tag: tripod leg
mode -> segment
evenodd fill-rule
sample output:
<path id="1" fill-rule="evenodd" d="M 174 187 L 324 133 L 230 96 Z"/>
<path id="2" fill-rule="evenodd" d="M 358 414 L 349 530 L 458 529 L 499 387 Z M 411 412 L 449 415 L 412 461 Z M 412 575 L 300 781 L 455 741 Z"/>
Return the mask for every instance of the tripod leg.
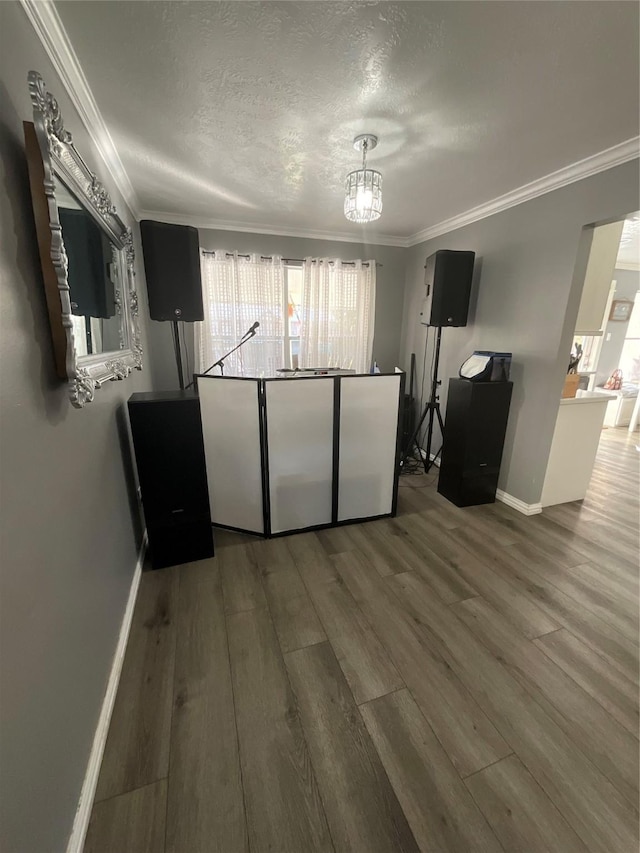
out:
<path id="1" fill-rule="evenodd" d="M 444 425 L 441 413 L 439 401 L 434 404 L 435 411 L 440 429 L 441 435 L 441 445 L 439 449 L 434 456 L 433 460 L 429 460 L 429 469 L 435 465 L 435 461 L 439 454 L 441 453 L 444 439 Z"/>
<path id="2" fill-rule="evenodd" d="M 402 462 L 404 463 L 414 443 L 418 449 L 420 449 L 417 441 L 417 437 L 419 434 L 428 411 L 428 403 L 421 416 L 419 421 L 412 434 L 403 453 Z"/>

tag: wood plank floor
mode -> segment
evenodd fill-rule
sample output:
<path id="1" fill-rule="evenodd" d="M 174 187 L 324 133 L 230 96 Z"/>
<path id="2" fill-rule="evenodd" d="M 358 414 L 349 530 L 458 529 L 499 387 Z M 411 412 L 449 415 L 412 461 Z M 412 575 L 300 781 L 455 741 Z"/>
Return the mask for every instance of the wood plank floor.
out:
<path id="1" fill-rule="evenodd" d="M 635 853 L 638 849 L 638 551 L 639 433 L 604 429 L 587 499 L 525 517 L 501 503 L 459 510 L 436 493 L 436 474 L 401 477 L 398 518 L 267 541 L 217 532 L 215 559 L 144 573 L 85 847 L 86 853 L 305 853 L 309 851 L 491 853 Z"/>

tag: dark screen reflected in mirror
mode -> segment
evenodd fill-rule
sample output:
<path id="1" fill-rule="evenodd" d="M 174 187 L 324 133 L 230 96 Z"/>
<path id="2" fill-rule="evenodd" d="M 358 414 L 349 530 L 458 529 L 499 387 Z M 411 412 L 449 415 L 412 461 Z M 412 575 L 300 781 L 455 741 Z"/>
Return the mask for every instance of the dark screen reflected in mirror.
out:
<path id="1" fill-rule="evenodd" d="M 121 348 L 120 325 L 116 295 L 116 269 L 119 251 L 92 216 L 57 177 L 55 191 L 60 223 L 68 262 L 68 281 L 70 289 L 73 329 L 77 356 L 117 351 Z"/>

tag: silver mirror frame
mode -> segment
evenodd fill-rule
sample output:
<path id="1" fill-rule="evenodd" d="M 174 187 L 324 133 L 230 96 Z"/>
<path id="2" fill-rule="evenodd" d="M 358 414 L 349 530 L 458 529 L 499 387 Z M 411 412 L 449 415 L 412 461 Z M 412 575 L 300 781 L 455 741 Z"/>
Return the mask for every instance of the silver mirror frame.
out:
<path id="1" fill-rule="evenodd" d="M 51 259 L 55 270 L 66 342 L 65 362 L 71 402 L 77 409 L 94 400 L 95 391 L 108 381 L 126 379 L 133 369 L 142 370 L 142 351 L 138 321 L 138 300 L 135 281 L 133 234 L 120 218 L 105 187 L 91 171 L 75 147 L 71 133 L 65 128 L 57 101 L 47 89 L 39 72 L 29 71 L 28 83 L 33 109 L 34 126 L 42 157 L 44 172 L 44 190 L 47 202 L 51 235 Z M 74 340 L 70 291 L 68 280 L 68 261 L 63 239 L 55 191 L 56 176 L 72 191 L 105 231 L 117 249 L 114 267 L 117 279 L 115 290 L 116 311 L 120 316 L 120 350 L 78 357 Z"/>

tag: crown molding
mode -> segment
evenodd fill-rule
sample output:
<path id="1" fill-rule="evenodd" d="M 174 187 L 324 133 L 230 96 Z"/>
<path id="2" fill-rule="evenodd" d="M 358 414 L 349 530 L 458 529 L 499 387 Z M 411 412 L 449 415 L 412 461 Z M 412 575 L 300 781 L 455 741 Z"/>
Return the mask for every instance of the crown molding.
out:
<path id="1" fill-rule="evenodd" d="M 51 0 L 20 0 L 21 5 L 59 76 L 90 137 L 102 158 L 117 188 L 123 197 L 132 214 L 136 215 L 138 204 L 136 194 L 111 137 L 63 24 Z"/>
<path id="2" fill-rule="evenodd" d="M 236 221 L 211 219 L 205 216 L 150 210 L 141 210 L 138 215 L 138 220 L 151 219 L 172 224 L 189 225 L 198 228 L 270 235 L 334 241 L 372 245 L 382 245 L 406 248 L 408 244 L 406 238 L 390 235 L 380 234 L 359 236 L 337 232 L 282 227 L 278 228 L 269 227 L 261 223 L 242 222 Z"/>
<path id="3" fill-rule="evenodd" d="M 360 236 L 338 232 L 291 228 L 274 228 L 264 224 L 211 219 L 205 217 L 139 209 L 138 199 L 90 88 L 75 52 L 52 0 L 20 0 L 21 5 L 51 61 L 91 138 L 132 214 L 139 220 L 146 218 L 198 227 L 279 236 L 285 236 L 407 248 L 458 229 L 565 186 L 640 157 L 640 137 L 635 137 L 549 174 L 478 206 L 405 237 L 382 234 Z"/>
<path id="4" fill-rule="evenodd" d="M 508 209 L 545 194 L 640 157 L 640 137 L 637 136 L 624 142 L 558 170 L 476 207 L 413 234 L 405 241 L 408 247 L 445 234 Z"/>

